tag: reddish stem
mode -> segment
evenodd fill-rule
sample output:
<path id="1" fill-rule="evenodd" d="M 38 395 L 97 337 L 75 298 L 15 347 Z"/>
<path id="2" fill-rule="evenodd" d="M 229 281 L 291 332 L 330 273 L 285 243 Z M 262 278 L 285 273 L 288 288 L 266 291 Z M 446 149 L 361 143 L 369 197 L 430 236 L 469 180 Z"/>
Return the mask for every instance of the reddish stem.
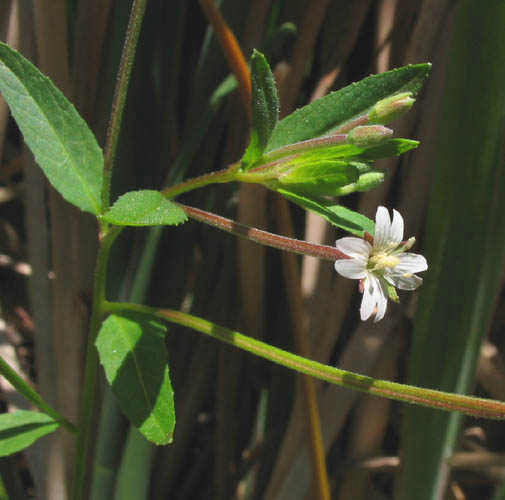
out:
<path id="1" fill-rule="evenodd" d="M 209 212 L 185 205 L 178 204 L 186 213 L 189 217 L 233 234 L 237 236 L 246 238 L 253 241 L 264 245 L 291 252 L 332 261 L 349 258 L 348 256 L 335 248 L 331 246 L 317 244 L 278 235 L 247 226 L 237 222 Z"/>

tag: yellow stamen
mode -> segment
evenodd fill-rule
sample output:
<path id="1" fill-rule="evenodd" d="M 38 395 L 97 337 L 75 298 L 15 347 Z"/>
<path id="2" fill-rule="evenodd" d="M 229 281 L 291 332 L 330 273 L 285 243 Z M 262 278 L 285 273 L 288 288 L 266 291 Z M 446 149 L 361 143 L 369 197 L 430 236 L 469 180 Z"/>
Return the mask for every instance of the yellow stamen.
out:
<path id="1" fill-rule="evenodd" d="M 377 270 L 387 268 L 393 268 L 397 266 L 400 261 L 398 257 L 383 252 L 370 256 L 368 267 L 374 270 Z"/>

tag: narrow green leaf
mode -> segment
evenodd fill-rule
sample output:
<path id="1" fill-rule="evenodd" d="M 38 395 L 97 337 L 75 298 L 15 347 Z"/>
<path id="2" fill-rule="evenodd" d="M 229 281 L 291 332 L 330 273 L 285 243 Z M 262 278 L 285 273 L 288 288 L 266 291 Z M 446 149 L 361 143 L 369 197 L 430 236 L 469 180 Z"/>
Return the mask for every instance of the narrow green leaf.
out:
<path id="1" fill-rule="evenodd" d="M 20 410 L 12 413 L 4 413 L 0 415 L 0 457 L 7 456 L 24 449 L 32 444 L 40 438 L 55 431 L 60 425 L 46 414 L 38 412 Z"/>
<path id="2" fill-rule="evenodd" d="M 298 146 L 302 147 L 300 143 L 286 149 L 282 155 L 283 150 L 276 150 L 264 156 L 265 162 L 276 160 L 283 156 L 290 156 L 297 155 L 289 162 L 293 163 L 303 161 L 316 161 L 331 160 L 354 157 L 369 160 L 381 159 L 400 155 L 410 150 L 415 148 L 419 145 L 418 141 L 400 138 L 388 140 L 378 146 L 368 147 L 359 147 L 355 145 L 347 143 L 332 145 L 322 145 L 305 149 L 298 149 Z"/>
<path id="3" fill-rule="evenodd" d="M 167 444 L 171 442 L 175 423 L 175 411 L 165 344 L 165 326 L 143 314 L 128 313 L 120 315 L 111 315 L 104 322 L 97 338 L 96 344 L 105 373 L 113 393 L 116 397 L 123 412 L 147 439 L 156 444 Z"/>
<path id="4" fill-rule="evenodd" d="M 50 80 L 20 54 L 4 44 L 0 42 L 0 89 L 24 137 L 36 160 L 55 189 L 68 201 L 83 210 L 96 215 L 101 212 L 101 196 L 103 173 L 103 155 L 92 133 L 74 107 L 53 84 Z"/>
<path id="5" fill-rule="evenodd" d="M 364 159 L 369 160 L 373 160 L 398 156 L 418 147 L 420 143 L 414 140 L 399 138 L 395 139 L 392 139 L 378 146 L 369 148 L 363 151 L 359 156 Z"/>
<path id="6" fill-rule="evenodd" d="M 346 231 L 359 237 L 363 237 L 365 231 L 369 233 L 373 236 L 375 229 L 375 223 L 366 217 L 334 202 L 325 198 L 313 196 L 305 196 L 282 189 L 278 189 L 278 192 L 296 204 L 321 216 L 332 224 Z"/>
<path id="7" fill-rule="evenodd" d="M 244 168 L 253 163 L 260 158 L 277 123 L 279 110 L 279 103 L 275 81 L 274 77 L 264 55 L 255 49 L 252 54 L 251 63 L 252 99 L 252 125 L 250 142 L 242 161 Z"/>
<path id="8" fill-rule="evenodd" d="M 142 190 L 127 193 L 121 196 L 114 204 L 101 218 L 102 219 L 113 224 L 123 226 L 144 226 L 167 225 L 177 225 L 186 221 L 187 217 L 185 213 L 182 209 L 166 198 L 160 192 L 153 190 Z"/>
<path id="9" fill-rule="evenodd" d="M 398 93 L 409 91 L 415 94 L 420 88 L 430 69 L 430 64 L 418 64 L 400 68 L 377 75 L 373 75 L 330 94 L 294 112 L 278 123 L 268 143 L 266 150 L 268 152 L 286 145 L 328 134 L 352 119 L 365 114 L 379 101 Z"/>

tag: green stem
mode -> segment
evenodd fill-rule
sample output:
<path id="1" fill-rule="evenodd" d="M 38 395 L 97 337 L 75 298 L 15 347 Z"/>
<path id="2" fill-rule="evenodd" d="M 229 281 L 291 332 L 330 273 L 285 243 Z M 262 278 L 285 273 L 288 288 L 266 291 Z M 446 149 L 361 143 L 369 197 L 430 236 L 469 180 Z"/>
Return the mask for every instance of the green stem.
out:
<path id="1" fill-rule="evenodd" d="M 90 430 L 92 421 L 95 397 L 98 366 L 98 355 L 95 345 L 95 341 L 104 317 L 106 301 L 105 295 L 108 258 L 112 244 L 121 231 L 123 227 L 113 227 L 102 239 L 97 258 L 95 277 L 95 286 L 86 357 L 86 363 L 83 396 L 77 439 L 74 472 L 71 499 L 76 500 L 81 499 L 84 489 L 87 457 L 89 452 Z"/>
<path id="2" fill-rule="evenodd" d="M 346 388 L 405 402 L 442 410 L 457 411 L 471 416 L 498 419 L 505 419 L 505 403 L 500 401 L 479 398 L 412 386 L 381 380 L 325 365 L 282 350 L 205 320 L 182 312 L 171 310 L 162 310 L 136 304 L 120 303 L 107 303 L 105 307 L 107 311 L 118 313 L 126 311 L 132 311 L 150 314 L 173 323 L 191 328 L 219 340 L 291 369 Z"/>
<path id="3" fill-rule="evenodd" d="M 124 107 L 136 49 L 147 0 L 134 0 L 132 7 L 119 69 L 116 87 L 114 94 L 105 150 L 103 187 L 102 190 L 102 210 L 105 211 L 109 207 L 110 201 L 110 188 L 113 166 L 115 158 L 121 125 Z"/>
<path id="4" fill-rule="evenodd" d="M 170 186 L 162 190 L 163 195 L 168 198 L 173 198 L 181 194 L 210 184 L 231 182 L 237 180 L 235 172 L 236 163 L 228 168 L 202 175 L 172 186 Z"/>
<path id="5" fill-rule="evenodd" d="M 4 359 L 0 355 L 0 374 L 15 388 L 27 399 L 42 411 L 53 418 L 57 422 L 70 431 L 74 432 L 77 430 L 75 426 L 47 403 L 43 399 L 26 381 L 15 372 Z"/>

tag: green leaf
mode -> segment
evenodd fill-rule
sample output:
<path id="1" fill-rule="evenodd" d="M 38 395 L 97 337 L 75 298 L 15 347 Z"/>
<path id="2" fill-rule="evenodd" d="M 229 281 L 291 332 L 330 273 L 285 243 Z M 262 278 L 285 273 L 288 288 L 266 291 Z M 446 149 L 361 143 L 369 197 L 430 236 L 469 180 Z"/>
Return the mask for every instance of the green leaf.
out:
<path id="1" fill-rule="evenodd" d="M 299 192 L 303 194 L 333 195 L 337 188 L 356 182 L 359 176 L 358 169 L 345 161 L 332 161 L 325 160 L 307 164 L 296 164 L 285 172 L 279 175 L 275 184 L 289 191 Z"/>
<path id="2" fill-rule="evenodd" d="M 97 338 L 96 343 L 100 358 L 113 393 L 116 397 L 122 410 L 132 423 L 148 440 L 156 444 L 167 444 L 171 442 L 175 423 L 175 411 L 165 344 L 166 327 L 145 315 L 137 313 L 130 313 L 119 315 L 111 315 L 104 322 Z"/>
<path id="3" fill-rule="evenodd" d="M 25 139 L 36 160 L 55 189 L 68 201 L 86 212 L 97 214 L 101 212 L 101 196 L 103 173 L 103 156 L 94 136 L 74 107 L 53 84 L 48 78 L 41 74 L 39 70 L 17 52 L 0 42 L 0 89 Z"/>
<path id="4" fill-rule="evenodd" d="M 166 198 L 159 191 L 151 190 L 141 190 L 139 191 L 129 192 L 121 196 L 114 204 L 101 218 L 101 219 L 116 225 L 123 226 L 143 226 L 166 225 L 177 225 L 186 221 L 187 217 L 185 213 L 182 209 Z"/>
<path id="5" fill-rule="evenodd" d="M 411 65 L 369 77 L 330 94 L 296 111 L 285 118 L 278 123 L 268 143 L 266 150 L 268 152 L 286 145 L 320 136 L 327 135 L 352 119 L 368 113 L 377 102 L 398 93 L 409 91 L 415 94 L 420 88 L 430 69 L 431 64 Z"/>
<path id="6" fill-rule="evenodd" d="M 392 139 L 378 146 L 365 149 L 359 156 L 363 159 L 373 160 L 392 157 L 393 156 L 398 156 L 413 149 L 417 148 L 420 143 L 418 141 L 407 139 L 400 138 L 396 139 Z"/>
<path id="7" fill-rule="evenodd" d="M 254 49 L 251 60 L 252 100 L 252 125 L 250 142 L 242 161 L 245 168 L 253 163 L 260 158 L 278 121 L 279 105 L 275 80 L 270 68 L 263 54 Z"/>
<path id="8" fill-rule="evenodd" d="M 12 413 L 4 413 L 0 415 L 0 457 L 7 456 L 24 449 L 32 444 L 40 438 L 55 431 L 60 425 L 50 417 L 44 413 L 20 410 Z"/>
<path id="9" fill-rule="evenodd" d="M 292 163 L 299 161 L 316 161 L 333 160 L 353 157 L 368 160 L 373 160 L 397 156 L 417 147 L 419 143 L 418 141 L 400 138 L 395 139 L 390 139 L 377 146 L 369 147 L 359 147 L 355 145 L 346 143 L 333 145 L 322 145 L 305 149 L 307 150 L 289 147 L 285 151 L 281 150 L 277 150 L 265 155 L 264 158 L 265 163 L 278 159 L 283 156 L 290 157 L 297 155 L 288 161 Z M 300 143 L 295 146 L 301 145 Z"/>
<path id="10" fill-rule="evenodd" d="M 321 216 L 333 225 L 343 229 L 346 231 L 359 237 L 363 237 L 365 231 L 369 233 L 373 236 L 375 231 L 375 223 L 366 217 L 332 201 L 321 197 L 311 196 L 305 196 L 282 189 L 278 189 L 278 192 L 296 204 Z"/>

